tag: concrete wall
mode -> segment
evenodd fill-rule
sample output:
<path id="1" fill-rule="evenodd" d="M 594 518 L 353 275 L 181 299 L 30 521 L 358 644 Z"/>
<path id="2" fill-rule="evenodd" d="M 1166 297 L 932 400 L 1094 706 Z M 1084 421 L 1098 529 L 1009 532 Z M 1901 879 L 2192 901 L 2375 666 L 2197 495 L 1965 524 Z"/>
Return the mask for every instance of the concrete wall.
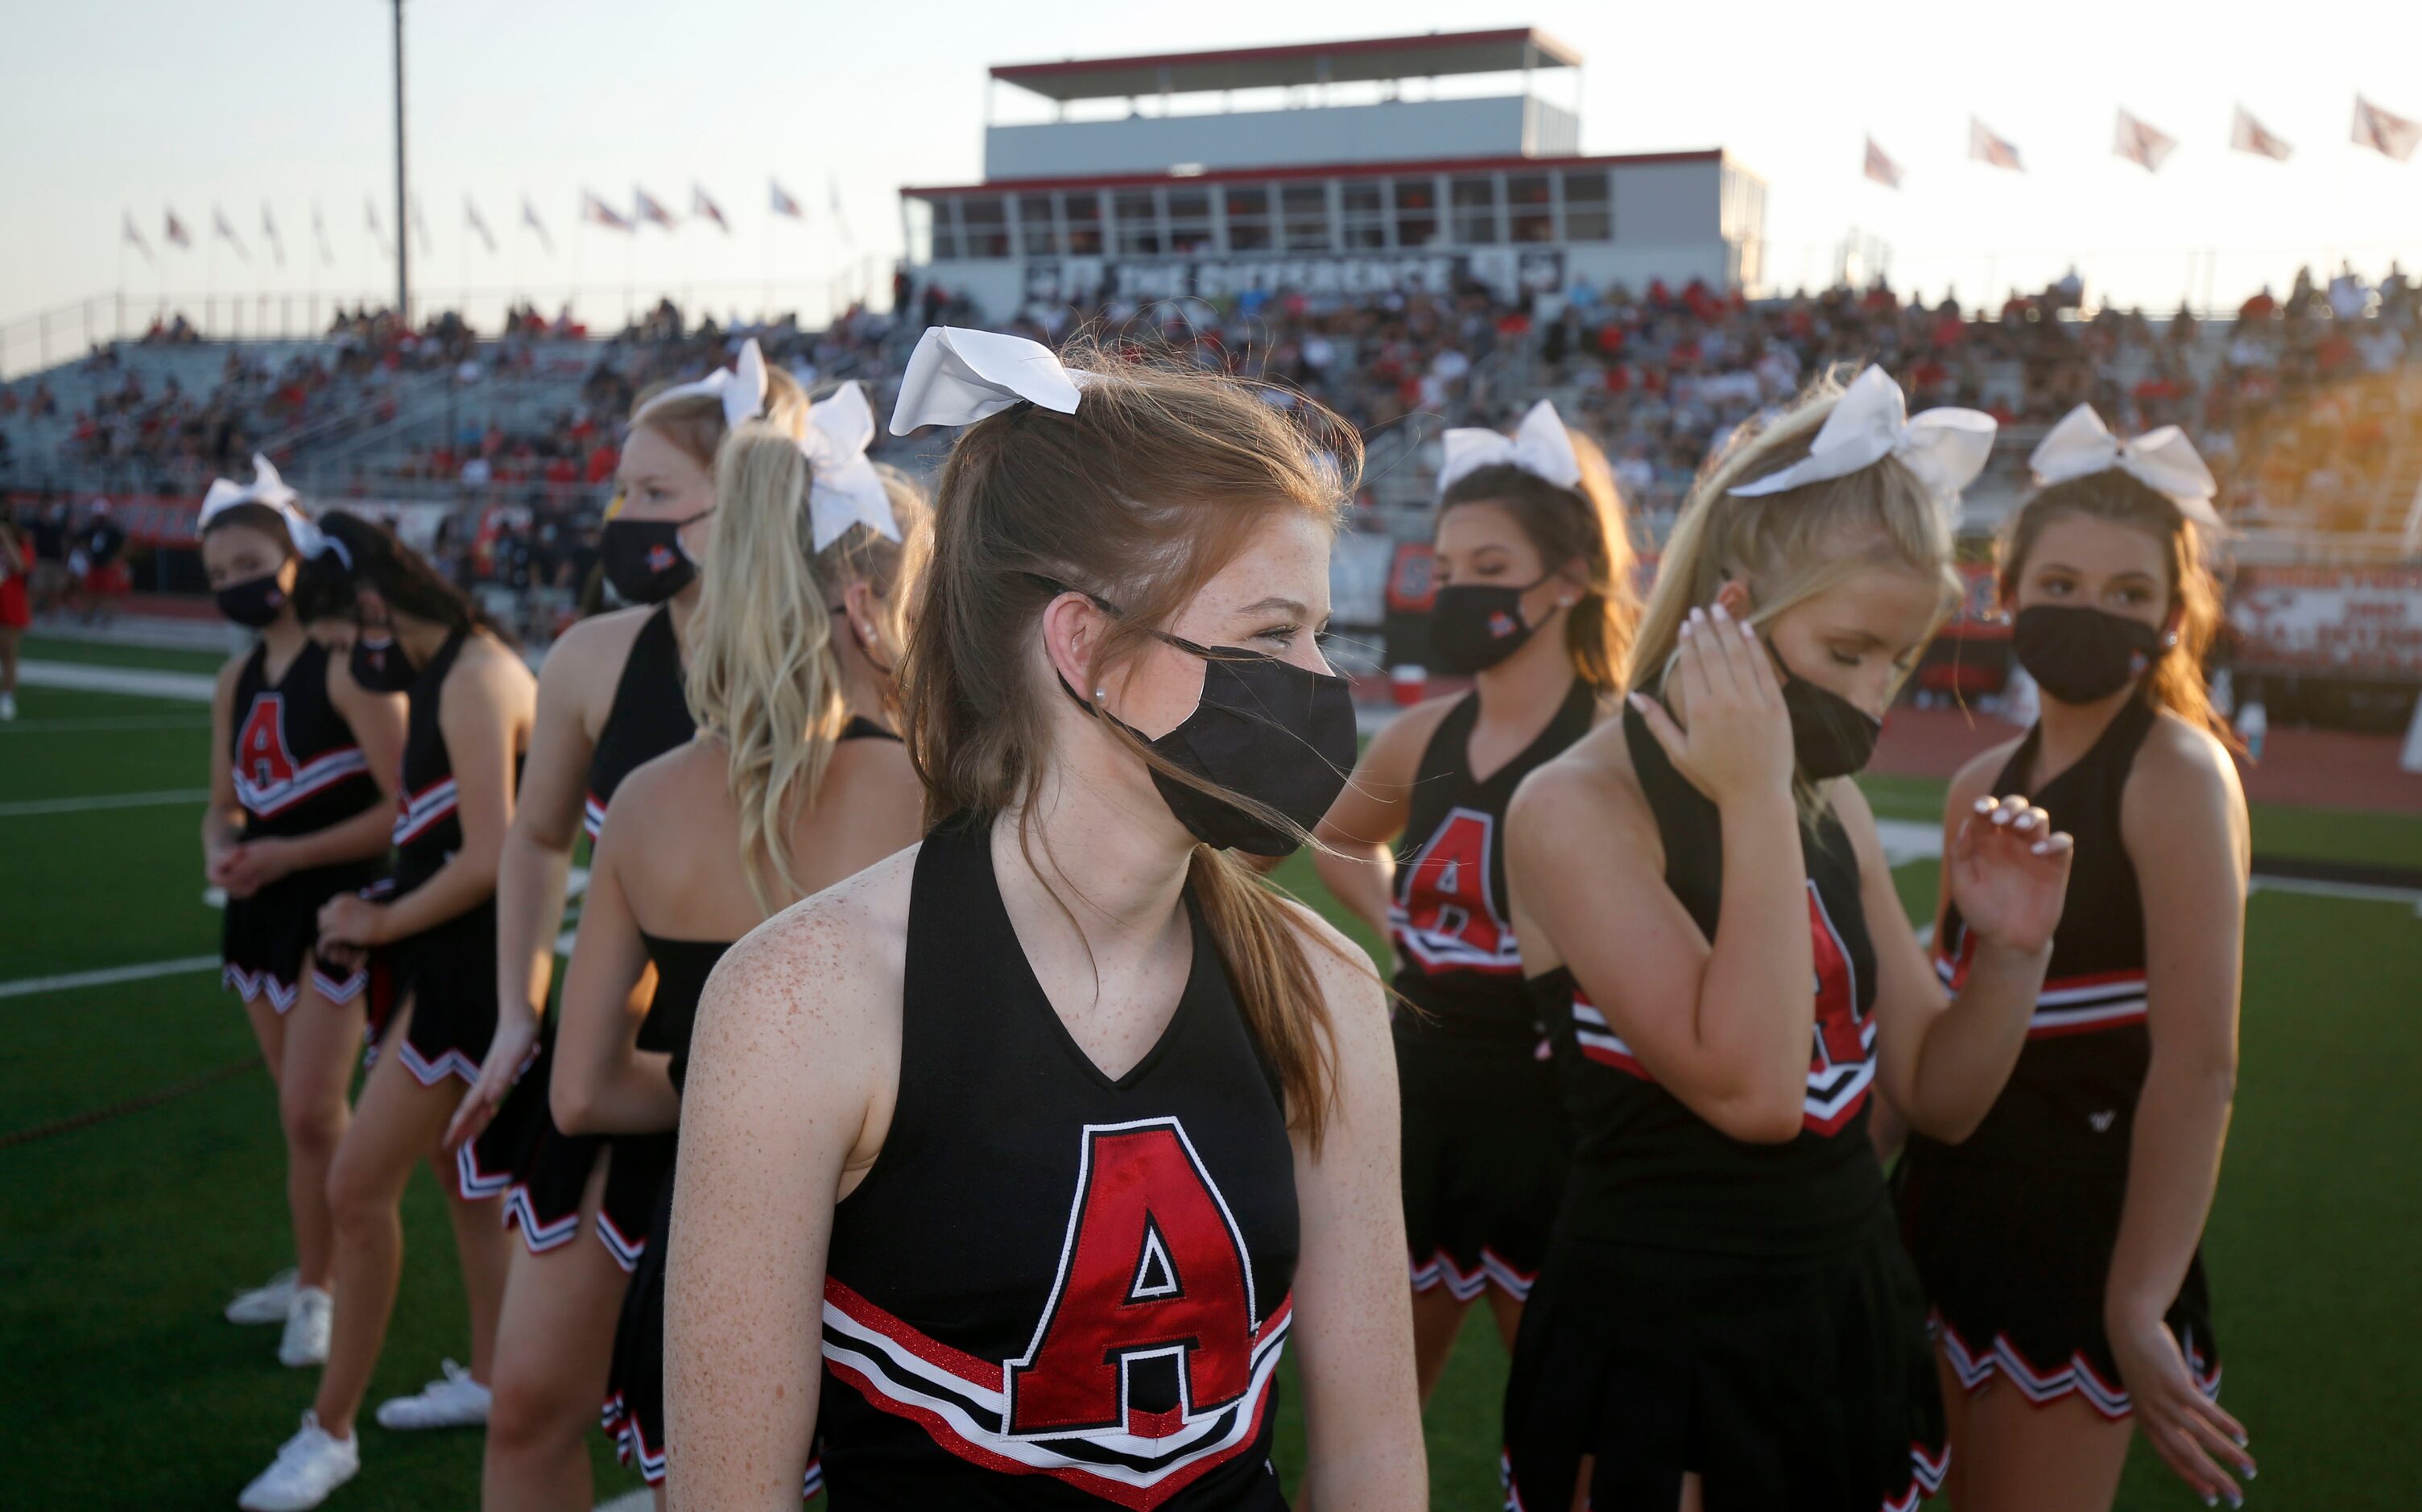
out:
<path id="1" fill-rule="evenodd" d="M 1571 113 L 1530 97 L 1515 96 L 1162 117 L 1146 115 L 1109 121 L 1069 121 L 992 126 L 985 133 L 986 180 L 1163 172 L 1179 164 L 1197 164 L 1213 168 L 1565 153 L 1576 150 L 1579 125 Z"/>

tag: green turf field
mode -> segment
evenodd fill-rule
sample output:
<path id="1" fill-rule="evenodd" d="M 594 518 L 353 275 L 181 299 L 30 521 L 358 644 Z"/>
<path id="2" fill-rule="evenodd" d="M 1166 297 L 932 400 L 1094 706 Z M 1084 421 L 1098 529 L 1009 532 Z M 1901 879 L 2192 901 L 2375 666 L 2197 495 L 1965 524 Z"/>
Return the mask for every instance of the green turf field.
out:
<path id="1" fill-rule="evenodd" d="M 2411 1245 L 2422 1226 L 2421 921 L 2407 906 L 2264 892 L 2251 905 L 2241 1099 L 2207 1248 L 2226 1364 L 2226 1404 L 2248 1424 L 2263 1470 L 2249 1503 L 2299 1511 L 2415 1506 L 2414 1403 L 2422 1402 L 2422 1293 Z M 0 1350 L 8 1362 L 10 1427 L 21 1449 L 6 1504 L 50 1508 L 225 1507 L 293 1428 L 312 1378 L 275 1364 L 275 1330 L 232 1328 L 216 1312 L 229 1292 L 288 1264 L 279 1138 L 269 1079 L 256 1067 L 140 1110 L 32 1142 L 0 1145 Z M 206 778 L 207 717 L 202 705 L 29 687 L 0 740 L 0 992 L 14 981 L 211 954 L 217 916 L 202 903 L 194 801 L 62 813 L 13 811 L 47 800 L 199 790 Z M 209 970 L 113 984 L 0 996 L 0 1138 L 195 1080 L 254 1054 L 244 1016 Z M 406 1199 L 406 1277 L 373 1398 L 415 1389 L 468 1344 L 440 1197 L 424 1174 Z M 1502 1353 L 1479 1315 L 1427 1418 L 1435 1506 L 1493 1508 Z M 462 1508 L 477 1497 L 478 1435 L 390 1435 L 364 1419 L 364 1474 L 329 1503 L 333 1509 Z M 2255 815 L 2262 853 L 2409 863 L 2422 855 L 2422 821 L 2267 809 Z M 207 671 L 214 657 L 34 642 L 31 656 Z M 2197 1502 L 2141 1453 L 2120 1500 L 2129 1508 L 2188 1508 Z M 1870 787 L 1880 813 L 1925 820 L 1939 814 L 1939 784 L 1880 780 Z M 596 1440 L 600 1497 L 637 1484 Z M 1931 908 L 1932 866 L 1899 873 L 1912 908 Z M 1282 1425 L 1282 1468 L 1300 1463 L 1300 1429 L 1290 1406 Z M 1310 898 L 1326 901 L 1298 858 L 1282 875 Z"/>

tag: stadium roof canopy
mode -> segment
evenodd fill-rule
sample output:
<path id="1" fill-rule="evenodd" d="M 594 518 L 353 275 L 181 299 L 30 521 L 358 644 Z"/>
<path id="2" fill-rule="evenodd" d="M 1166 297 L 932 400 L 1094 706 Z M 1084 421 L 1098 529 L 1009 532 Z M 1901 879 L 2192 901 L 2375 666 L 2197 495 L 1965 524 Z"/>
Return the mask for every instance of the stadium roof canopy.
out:
<path id="1" fill-rule="evenodd" d="M 1510 71 L 1581 66 L 1581 55 L 1533 27 L 1253 47 L 1214 51 L 994 66 L 990 77 L 1059 102 L 1178 93 Z"/>

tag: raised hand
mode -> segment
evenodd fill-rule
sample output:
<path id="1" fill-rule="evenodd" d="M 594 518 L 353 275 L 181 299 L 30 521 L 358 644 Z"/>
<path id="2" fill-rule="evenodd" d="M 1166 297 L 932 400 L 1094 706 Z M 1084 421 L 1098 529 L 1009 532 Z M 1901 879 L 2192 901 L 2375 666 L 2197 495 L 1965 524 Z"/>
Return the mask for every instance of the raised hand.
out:
<path id="1" fill-rule="evenodd" d="M 1675 766 L 1722 809 L 1749 797 L 1788 794 L 1795 760 L 1790 722 L 1772 662 L 1753 630 L 1717 605 L 1710 610 L 1694 608 L 1680 629 L 1678 656 L 1667 686 L 1680 688 L 1689 729 L 1684 731 L 1657 701 L 1636 691 L 1628 697 Z"/>
<path id="2" fill-rule="evenodd" d="M 1984 941 L 2024 954 L 2047 949 L 2061 916 L 2073 852 L 2072 837 L 2053 830 L 2048 813 L 2019 796 L 1999 798 L 1981 796 L 1957 832 L 1948 857 L 1951 896 L 1967 925 Z"/>

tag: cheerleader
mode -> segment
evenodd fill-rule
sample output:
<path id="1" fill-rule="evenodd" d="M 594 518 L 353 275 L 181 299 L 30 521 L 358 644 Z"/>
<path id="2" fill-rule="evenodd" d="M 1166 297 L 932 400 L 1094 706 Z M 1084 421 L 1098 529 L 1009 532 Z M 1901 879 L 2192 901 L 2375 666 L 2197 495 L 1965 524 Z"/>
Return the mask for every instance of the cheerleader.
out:
<path id="1" fill-rule="evenodd" d="M 701 1000 L 683 1105 L 683 1150 L 667 1268 L 666 1400 L 684 1505 L 775 1505 L 794 1497 L 819 1420 L 830 1430 L 823 1468 L 838 1505 L 1282 1507 L 1270 1453 L 1274 1370 L 1289 1334 L 1301 1339 L 1309 1495 L 1328 1507 L 1419 1505 L 1425 1484 L 1401 1262 L 1395 1093 L 1381 990 L 1355 948 L 1309 911 L 1268 893 L 1229 851 L 1284 855 L 1335 801 L 1357 750 L 1350 695 L 1319 652 L 1341 480 L 1289 412 L 1233 380 L 1114 361 L 1072 371 L 1030 340 L 936 327 L 910 358 L 892 430 L 966 424 L 938 483 L 935 550 L 903 674 L 906 735 L 935 823 L 923 843 L 790 909 L 731 948 Z"/>
<path id="2" fill-rule="evenodd" d="M 227 1317 L 240 1323 L 283 1323 L 278 1360 L 296 1368 L 325 1362 L 332 1317 L 328 1169 L 349 1119 L 347 1095 L 362 1033 L 366 970 L 320 961 L 315 951 L 318 911 L 334 896 L 357 892 L 382 874 L 387 852 L 406 716 L 402 698 L 359 686 L 344 662 L 308 634 L 294 603 L 301 573 L 343 572 L 341 549 L 325 542 L 265 457 L 256 457 L 253 482 L 213 481 L 199 512 L 200 556 L 221 614 L 260 638 L 221 670 L 213 689 L 211 794 L 201 828 L 206 880 L 228 894 L 223 925 L 223 981 L 242 998 L 277 1091 L 296 1267 L 228 1304 Z"/>
<path id="3" fill-rule="evenodd" d="M 2234 1475 L 2255 1473 L 2242 1426 L 2215 1404 L 2222 1368 L 2198 1243 L 2213 1194 L 2233 1094 L 2249 843 L 2245 804 L 2200 671 L 2219 615 L 2217 589 L 2202 557 L 2207 531 L 2219 529 L 2210 472 L 2175 427 L 2119 445 L 2090 408 L 2081 405 L 2050 433 L 2031 459 L 2040 488 L 2011 519 L 1999 567 L 2016 657 L 2039 686 L 2040 717 L 2022 738 L 1982 754 L 1953 780 L 1953 812 L 1984 792 L 2021 793 L 2056 808 L 2076 836 L 2075 875 L 2015 1072 L 1988 1116 L 1963 1142 L 1914 1135 L 1899 1172 L 1903 1229 L 1932 1304 L 1955 1453 L 1950 1488 L 1960 1512 L 2111 1506 L 2126 1457 L 2132 1419 L 2165 1462 L 2208 1502 L 2241 1500 Z M 1957 985 L 1987 944 L 1961 899 L 1945 895 L 1937 921 L 1937 970 Z"/>
<path id="4" fill-rule="evenodd" d="M 1508 1347 L 1542 1257 L 1563 1188 L 1566 1133 L 1551 1064 L 1526 990 L 1508 909 L 1501 834 L 1507 803 L 1523 778 L 1586 733 L 1612 707 L 1637 612 L 1630 548 L 1612 480 L 1596 446 L 1567 431 L 1545 400 L 1531 410 L 1512 440 L 1486 429 L 1446 432 L 1435 545 L 1439 590 L 1431 619 L 1430 665 L 1474 680 L 1472 691 L 1418 705 L 1380 732 L 1319 830 L 1315 866 L 1333 894 L 1394 943 L 1401 1006 L 1392 1020 L 1402 1107 L 1402 1175 L 1420 1387 L 1425 1401 L 1443 1371 L 1469 1304 L 1485 1292 Z"/>
<path id="5" fill-rule="evenodd" d="M 636 606 L 585 620 L 552 647 L 541 671 L 530 754 L 498 865 L 496 968 L 499 1014 L 479 1074 L 445 1137 L 455 1150 L 500 1121 L 527 1134 L 513 1155 L 503 1213 L 523 1242 L 512 1248 L 488 1424 L 485 1478 L 491 1505 L 529 1505 L 585 1497 L 590 1471 L 581 1444 L 603 1394 L 614 1316 L 642 1248 L 670 1145 L 664 1138 L 567 1137 L 546 1114 L 549 1052 L 540 1042 L 575 839 L 585 829 L 593 842 L 621 780 L 640 764 L 690 740 L 694 729 L 681 682 L 686 633 L 719 530 L 714 459 L 731 427 L 762 415 L 795 433 L 805 418 L 806 400 L 789 374 L 768 369 L 754 339 L 743 345 L 734 367 L 642 398 L 635 408 L 601 544 L 602 570 L 618 595 Z M 641 981 L 634 1001 L 644 1011 L 650 984 Z"/>
<path id="6" fill-rule="evenodd" d="M 720 537 L 693 628 L 692 688 L 705 737 L 640 767 L 606 823 L 567 981 L 551 1092 L 559 1126 L 584 1133 L 670 1131 L 676 1122 L 697 993 L 727 946 L 778 910 L 917 842 L 922 790 L 891 727 L 891 670 L 905 641 L 904 614 L 931 537 L 928 511 L 913 484 L 864 459 L 873 417 L 855 383 L 813 410 L 807 453 L 773 427 L 745 426 L 726 448 L 719 465 Z M 668 1181 L 655 1200 L 653 1229 L 616 1330 L 606 1420 L 622 1453 L 662 1494 L 667 1469 L 663 1389 L 664 1244 L 672 1199 Z M 585 1457 L 574 1439 L 559 1473 L 581 1483 L 579 1494 L 499 1486 L 492 1424 L 488 1505 L 585 1507 Z M 645 1017 L 630 1011 L 631 987 L 653 963 L 658 989 Z"/>
<path id="7" fill-rule="evenodd" d="M 1956 1000 L 1936 983 L 1901 909 L 1869 809 L 1848 776 L 1865 764 L 1892 693 L 1954 599 L 1949 510 L 1986 459 L 1993 422 L 1974 411 L 1930 411 L 1907 420 L 1898 386 L 1873 368 L 1842 391 L 1822 390 L 1710 465 L 1670 536 L 1634 654 L 1628 709 L 1527 780 L 1509 814 L 1509 871 L 1524 969 L 1565 1057 L 1577 1140 L 1564 1212 L 1518 1338 L 1504 1414 L 1510 1505 L 1623 1512 L 1763 1507 L 1847 1512 L 1909 1507 L 1941 1480 L 1943 1426 L 1917 1285 L 1893 1228 L 1881 1168 L 1865 1134 L 1870 1092 L 1879 1079 L 1917 1126 L 1956 1141 L 1981 1120 L 2018 1053 L 2059 915 L 2070 842 L 2024 799 L 1981 796 L 1955 827 L 1944 866 L 1980 948 Z"/>
<path id="8" fill-rule="evenodd" d="M 448 1158 L 439 1140 L 461 1097 L 448 1081 L 471 1082 L 496 1021 L 494 898 L 496 857 L 511 814 L 515 769 L 528 740 L 535 685 L 515 650 L 493 623 L 385 528 L 338 512 L 321 522 L 350 572 L 312 578 L 298 609 L 307 618 L 357 617 L 363 626 L 351 653 L 353 680 L 374 692 L 405 692 L 410 707 L 401 765 L 402 795 L 393 830 L 397 867 L 391 898 L 338 895 L 320 910 L 318 958 L 357 964 L 366 951 L 379 953 L 392 995 L 372 1047 L 375 1059 L 329 1174 L 328 1198 L 335 1236 L 335 1315 L 328 1360 L 303 1425 L 239 1500 L 251 1512 L 292 1512 L 316 1505 L 360 1468 L 354 1421 L 388 1324 L 403 1258 L 399 1204 L 414 1165 L 429 1159 L 444 1186 L 473 1328 L 469 1371 L 447 1362 L 443 1377 L 418 1394 L 381 1404 L 380 1425 L 396 1429 L 476 1425 L 486 1417 L 492 1349 L 505 1271 L 505 1236 L 488 1201 L 504 1189 L 509 1129 L 498 1126 Z"/>
<path id="9" fill-rule="evenodd" d="M 16 718 L 15 696 L 18 681 L 19 646 L 24 632 L 31 623 L 31 604 L 28 584 L 34 562 L 32 551 L 12 522 L 0 515 L 0 722 Z"/>

